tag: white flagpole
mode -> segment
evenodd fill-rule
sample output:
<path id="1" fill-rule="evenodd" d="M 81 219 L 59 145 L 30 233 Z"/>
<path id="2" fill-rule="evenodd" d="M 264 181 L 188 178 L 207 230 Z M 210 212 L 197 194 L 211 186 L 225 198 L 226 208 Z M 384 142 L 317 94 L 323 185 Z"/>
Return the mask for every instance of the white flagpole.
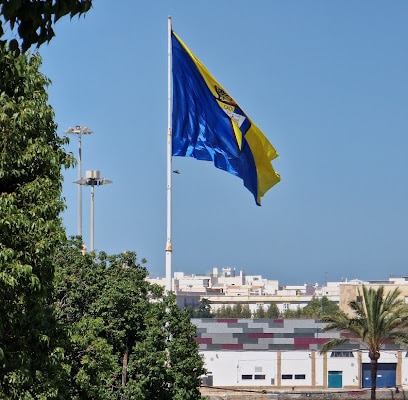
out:
<path id="1" fill-rule="evenodd" d="M 172 80 L 172 74 L 171 29 L 171 18 L 169 15 L 168 20 L 168 121 L 167 144 L 167 229 L 166 252 L 166 292 L 168 293 L 172 291 L 172 253 L 171 230 L 171 191 L 172 183 L 171 185 L 172 177 L 172 133 L 171 129 L 172 125 Z"/>

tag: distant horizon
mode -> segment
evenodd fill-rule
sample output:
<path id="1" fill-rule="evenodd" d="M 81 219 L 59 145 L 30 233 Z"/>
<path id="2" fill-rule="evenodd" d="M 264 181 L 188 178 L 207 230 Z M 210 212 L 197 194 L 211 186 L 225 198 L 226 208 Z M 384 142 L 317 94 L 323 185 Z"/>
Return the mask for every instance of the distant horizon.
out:
<path id="1" fill-rule="evenodd" d="M 323 287 L 327 283 L 345 283 L 353 281 L 358 281 L 374 283 L 377 282 L 381 282 L 385 283 L 390 281 L 390 279 L 395 278 L 408 278 L 408 276 L 399 275 L 391 276 L 391 275 L 387 278 L 381 279 L 365 279 L 357 278 L 349 279 L 345 277 L 341 280 L 328 280 L 323 283 L 317 282 L 290 283 L 282 284 L 285 286 L 293 286 L 312 285 L 318 284 L 319 287 Z M 212 272 L 205 273 L 197 272 L 173 271 L 173 275 L 172 277 L 174 280 L 176 273 L 182 273 L 188 276 L 211 276 Z M 267 280 L 278 281 L 279 285 L 281 283 L 278 279 L 268 278 L 261 274 L 250 274 L 242 270 L 244 276 L 261 276 L 262 278 Z M 158 277 L 151 276 L 148 272 L 148 278 L 155 279 L 165 279 L 165 276 L 156 276 Z M 218 266 L 219 272 L 223 268 L 235 268 L 233 267 L 221 267 L 221 269 Z M 235 276 L 239 276 L 240 270 L 234 269 L 239 273 Z"/>

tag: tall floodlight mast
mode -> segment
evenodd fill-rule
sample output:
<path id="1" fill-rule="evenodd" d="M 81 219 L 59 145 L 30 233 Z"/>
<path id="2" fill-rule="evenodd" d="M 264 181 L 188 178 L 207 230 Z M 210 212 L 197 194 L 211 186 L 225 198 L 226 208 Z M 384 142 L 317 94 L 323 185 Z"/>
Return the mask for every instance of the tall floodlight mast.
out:
<path id="1" fill-rule="evenodd" d="M 91 201 L 90 222 L 90 251 L 94 251 L 94 187 L 112 183 L 113 182 L 104 178 L 100 178 L 100 171 L 96 170 L 92 170 L 90 171 L 86 171 L 86 177 L 73 182 L 79 184 L 79 186 L 83 186 L 83 185 L 91 187 Z"/>
<path id="2" fill-rule="evenodd" d="M 73 134 L 78 136 L 78 180 L 82 179 L 82 135 L 94 133 L 87 127 L 78 125 L 77 126 L 69 128 L 63 133 L 68 134 Z M 77 232 L 78 236 L 82 236 L 82 185 L 78 185 L 78 225 Z"/>

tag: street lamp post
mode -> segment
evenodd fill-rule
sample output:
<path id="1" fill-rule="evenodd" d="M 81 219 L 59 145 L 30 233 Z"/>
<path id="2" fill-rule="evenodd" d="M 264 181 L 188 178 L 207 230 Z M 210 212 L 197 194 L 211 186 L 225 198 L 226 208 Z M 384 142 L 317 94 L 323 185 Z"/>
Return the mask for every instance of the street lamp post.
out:
<path id="1" fill-rule="evenodd" d="M 89 134 L 94 133 L 85 126 L 76 125 L 78 126 L 69 128 L 63 133 L 68 134 L 73 134 L 78 136 L 78 180 L 82 179 L 82 134 Z M 82 187 L 80 184 L 78 187 L 78 236 L 82 236 Z"/>
<path id="2" fill-rule="evenodd" d="M 91 187 L 91 201 L 90 222 L 90 251 L 94 251 L 94 187 L 112 183 L 113 182 L 104 178 L 100 178 L 100 171 L 96 170 L 92 170 L 90 171 L 86 171 L 86 178 L 81 178 L 74 182 L 81 186 L 85 185 Z"/>

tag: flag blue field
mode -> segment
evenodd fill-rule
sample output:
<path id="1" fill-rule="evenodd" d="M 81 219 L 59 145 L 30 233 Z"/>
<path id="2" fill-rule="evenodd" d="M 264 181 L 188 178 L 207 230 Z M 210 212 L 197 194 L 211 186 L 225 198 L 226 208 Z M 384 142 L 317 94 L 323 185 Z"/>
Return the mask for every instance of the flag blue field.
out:
<path id="1" fill-rule="evenodd" d="M 172 155 L 192 157 L 200 160 L 213 161 L 215 166 L 232 174 L 242 179 L 245 186 L 253 195 L 258 206 L 261 202 L 261 197 L 280 180 L 279 174 L 275 172 L 271 163 L 278 155 L 275 149 L 259 128 L 255 125 L 223 87 L 217 82 L 203 65 L 174 32 L 172 32 L 172 65 L 173 87 L 172 128 Z"/>

